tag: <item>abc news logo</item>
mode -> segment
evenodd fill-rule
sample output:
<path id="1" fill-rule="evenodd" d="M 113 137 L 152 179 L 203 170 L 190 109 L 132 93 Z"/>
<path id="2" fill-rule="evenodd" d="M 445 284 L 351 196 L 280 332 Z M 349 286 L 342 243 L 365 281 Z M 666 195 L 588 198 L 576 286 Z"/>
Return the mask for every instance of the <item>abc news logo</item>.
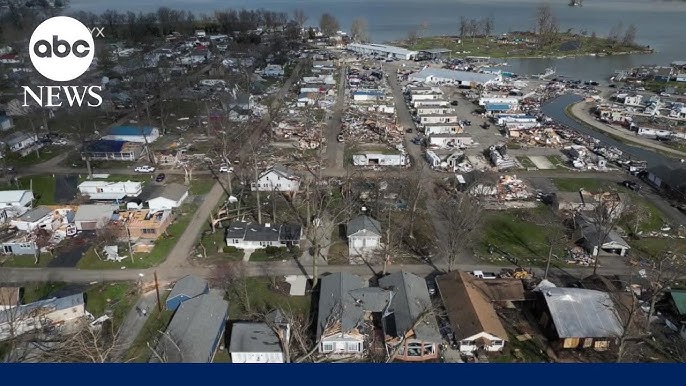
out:
<path id="1" fill-rule="evenodd" d="M 92 34 L 104 36 L 102 28 L 89 29 L 79 21 L 70 17 L 60 16 L 47 19 L 34 30 L 29 43 L 29 53 L 31 61 L 37 71 L 46 78 L 56 82 L 67 82 L 77 78 L 87 71 L 93 61 L 95 48 Z M 24 90 L 24 106 L 29 106 L 28 101 L 32 98 L 39 106 L 52 107 L 62 106 L 65 99 L 69 106 L 81 106 L 96 107 L 102 105 L 102 98 L 99 94 L 101 86 L 75 86 L 64 85 L 60 86 L 36 86 L 36 90 L 29 86 L 22 86 Z"/>

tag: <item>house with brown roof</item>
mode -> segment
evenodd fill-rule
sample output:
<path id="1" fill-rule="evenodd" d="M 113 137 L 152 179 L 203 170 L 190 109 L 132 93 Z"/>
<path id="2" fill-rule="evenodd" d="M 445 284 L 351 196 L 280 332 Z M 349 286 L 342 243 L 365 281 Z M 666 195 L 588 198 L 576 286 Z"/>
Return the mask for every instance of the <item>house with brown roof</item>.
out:
<path id="1" fill-rule="evenodd" d="M 436 277 L 436 283 L 447 313 L 459 350 L 464 353 L 471 353 L 478 350 L 482 350 L 494 352 L 502 350 L 508 340 L 508 336 L 493 306 L 492 302 L 483 291 L 480 284 L 474 284 L 478 281 L 487 281 L 482 279 L 478 279 L 465 272 L 453 272 Z M 511 290 L 505 291 L 493 291 L 501 298 L 514 297 L 518 299 L 519 295 Z"/>

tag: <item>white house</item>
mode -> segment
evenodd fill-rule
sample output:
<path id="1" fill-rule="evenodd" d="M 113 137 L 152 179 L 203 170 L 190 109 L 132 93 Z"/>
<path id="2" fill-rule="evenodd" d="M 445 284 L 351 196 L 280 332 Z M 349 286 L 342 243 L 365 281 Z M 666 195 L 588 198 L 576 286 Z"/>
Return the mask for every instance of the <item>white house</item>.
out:
<path id="1" fill-rule="evenodd" d="M 417 107 L 416 112 L 417 116 L 433 115 L 437 115 L 448 114 L 452 112 L 448 106 L 435 106 L 428 105 L 430 106 L 421 106 Z"/>
<path id="2" fill-rule="evenodd" d="M 678 82 L 686 82 L 686 73 L 680 73 L 676 75 L 676 79 L 674 79 Z"/>
<path id="3" fill-rule="evenodd" d="M 385 92 L 378 90 L 367 89 L 369 90 L 358 90 L 353 92 L 352 95 L 354 101 L 376 101 L 385 99 Z"/>
<path id="4" fill-rule="evenodd" d="M 266 323 L 242 322 L 233 323 L 231 334 L 229 349 L 232 363 L 284 363 L 284 356 L 281 347 L 281 341 L 272 328 Z"/>
<path id="5" fill-rule="evenodd" d="M 10 152 L 18 153 L 22 156 L 25 156 L 36 149 L 42 147 L 42 144 L 39 140 L 36 134 L 28 134 L 20 131 L 12 134 L 5 138 L 3 141 L 8 147 Z"/>
<path id="6" fill-rule="evenodd" d="M 412 74 L 407 78 L 411 81 L 418 81 L 426 83 L 430 83 L 439 84 L 443 83 L 469 87 L 475 87 L 479 85 L 487 85 L 497 83 L 502 81 L 502 74 L 484 74 L 472 72 L 449 70 L 451 69 L 433 68 L 427 67 L 418 72 Z"/>
<path id="7" fill-rule="evenodd" d="M 126 197 L 138 197 L 143 190 L 141 182 L 130 181 L 122 182 L 96 181 L 85 181 L 78 185 L 78 190 L 82 195 L 86 195 L 93 200 L 120 200 Z"/>
<path id="8" fill-rule="evenodd" d="M 382 233 L 380 224 L 377 220 L 365 215 L 360 215 L 350 220 L 346 226 L 346 233 L 348 240 L 349 251 L 348 252 L 349 256 L 362 256 L 370 254 L 381 249 L 381 241 Z"/>
<path id="9" fill-rule="evenodd" d="M 420 123 L 424 124 L 439 123 L 458 123 L 458 116 L 455 114 L 432 114 L 430 115 L 422 115 L 419 117 Z"/>
<path id="10" fill-rule="evenodd" d="M 10 221 L 10 224 L 20 230 L 27 231 L 32 231 L 41 228 L 47 228 L 52 222 L 52 210 L 43 206 L 39 206 Z"/>
<path id="11" fill-rule="evenodd" d="M 457 123 L 432 123 L 428 124 L 424 124 L 423 127 L 424 133 L 427 135 L 448 134 L 452 134 L 461 133 L 464 129 Z"/>
<path id="12" fill-rule="evenodd" d="M 271 192 L 275 191 L 284 192 L 297 192 L 299 189 L 301 180 L 299 176 L 295 175 L 293 172 L 281 165 L 274 165 L 274 166 L 264 171 L 258 178 L 256 183 L 253 183 L 251 187 L 252 191 L 266 191 Z"/>
<path id="13" fill-rule="evenodd" d="M 429 137 L 429 146 L 434 146 L 442 148 L 453 147 L 461 148 L 471 146 L 473 143 L 473 139 L 469 134 L 465 133 L 459 133 L 457 134 L 434 134 Z"/>
<path id="14" fill-rule="evenodd" d="M 517 106 L 519 103 L 519 99 L 511 97 L 483 97 L 479 99 L 478 105 L 485 106 L 491 104 L 507 104 L 511 106 Z"/>
<path id="15" fill-rule="evenodd" d="M 403 154 L 388 154 L 368 153 L 363 154 L 357 154 L 353 155 L 353 164 L 356 166 L 403 166 L 407 165 L 408 161 L 407 155 Z"/>
<path id="16" fill-rule="evenodd" d="M 241 249 L 262 249 L 268 247 L 289 247 L 295 245 L 299 245 L 302 234 L 302 229 L 300 225 L 278 224 L 273 224 L 269 223 L 261 224 L 240 221 L 238 222 L 232 222 L 226 230 L 225 239 L 228 246 L 232 246 Z"/>
<path id="17" fill-rule="evenodd" d="M 118 209 L 118 205 L 97 204 L 99 205 L 80 205 L 76 212 L 74 220 L 77 230 L 82 231 L 90 231 L 104 228 L 112 218 L 114 211 Z"/>
<path id="18" fill-rule="evenodd" d="M 11 117 L 7 116 L 0 116 L 0 130 L 8 130 L 12 128 L 13 126 L 13 121 Z"/>
<path id="19" fill-rule="evenodd" d="M 274 64 L 270 64 L 266 66 L 262 72 L 263 77 L 264 76 L 271 77 L 279 77 L 284 75 L 284 70 L 282 66 Z"/>
<path id="20" fill-rule="evenodd" d="M 43 300 L 9 309 L 0 311 L 0 341 L 52 326 L 58 326 L 66 323 L 75 321 L 86 316 L 84 297 L 83 293 L 77 294 L 60 298 L 54 298 Z"/>
<path id="21" fill-rule="evenodd" d="M 6 191 L 0 191 L 0 208 L 15 207 L 29 207 L 33 203 L 34 197 L 32 191 L 26 190 L 8 190 Z"/>
<path id="22" fill-rule="evenodd" d="M 443 98 L 443 94 L 441 93 L 431 92 L 433 93 L 426 93 L 412 94 L 409 100 L 413 103 L 419 101 L 435 101 L 442 100 Z"/>
<path id="23" fill-rule="evenodd" d="M 445 107 L 450 106 L 450 104 L 447 100 L 441 99 L 431 99 L 425 100 L 417 99 L 419 100 L 415 100 L 411 101 L 411 105 L 415 108 L 423 107 L 424 106 L 428 107 L 431 106 L 437 107 L 438 106 Z"/>
<path id="24" fill-rule="evenodd" d="M 141 199 L 148 203 L 148 206 L 151 211 L 168 210 L 179 207 L 189 195 L 189 191 L 186 186 L 176 183 L 172 183 L 162 186 L 152 186 L 147 190 L 141 194 Z"/>
<path id="25" fill-rule="evenodd" d="M 151 143 L 155 141 L 161 136 L 158 128 L 143 126 L 114 126 L 107 132 L 109 133 L 101 138 L 104 140 L 109 140 L 144 143 Z"/>

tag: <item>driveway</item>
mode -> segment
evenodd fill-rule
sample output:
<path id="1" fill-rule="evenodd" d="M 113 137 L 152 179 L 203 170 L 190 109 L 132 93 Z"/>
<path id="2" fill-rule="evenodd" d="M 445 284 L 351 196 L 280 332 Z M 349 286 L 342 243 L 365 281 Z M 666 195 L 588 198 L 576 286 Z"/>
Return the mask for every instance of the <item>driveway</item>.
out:
<path id="1" fill-rule="evenodd" d="M 55 175 L 55 185 L 54 202 L 62 204 L 70 202 L 74 200 L 78 191 L 78 175 L 69 174 L 67 175 Z"/>

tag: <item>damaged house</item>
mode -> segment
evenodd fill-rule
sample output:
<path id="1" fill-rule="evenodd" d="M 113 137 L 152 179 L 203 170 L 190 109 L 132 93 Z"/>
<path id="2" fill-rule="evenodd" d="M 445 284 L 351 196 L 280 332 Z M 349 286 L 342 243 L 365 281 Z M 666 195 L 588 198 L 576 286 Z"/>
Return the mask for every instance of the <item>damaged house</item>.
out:
<path id="1" fill-rule="evenodd" d="M 436 359 L 439 355 L 439 346 L 442 340 L 436 320 L 425 279 L 407 272 L 398 271 L 379 279 L 379 286 L 393 294 L 389 305 L 383 314 L 382 324 L 386 342 L 389 352 L 394 353 L 393 359 L 403 361 L 424 361 Z"/>
<path id="2" fill-rule="evenodd" d="M 360 356 L 365 350 L 369 349 L 373 340 L 381 340 L 374 346 L 383 345 L 380 328 L 382 314 L 386 312 L 391 299 L 391 293 L 375 287 L 367 287 L 365 281 L 358 276 L 342 272 L 338 272 L 322 277 L 320 281 L 320 293 L 318 310 L 316 339 L 320 342 L 318 349 L 319 353 L 331 356 Z"/>
<path id="3" fill-rule="evenodd" d="M 608 293 L 595 290 L 575 288 L 564 288 L 550 286 L 537 289 L 538 299 L 537 307 L 539 321 L 545 332 L 558 347 L 563 349 L 590 348 L 600 351 L 607 350 L 612 342 L 622 335 L 623 328 L 613 300 Z"/>

